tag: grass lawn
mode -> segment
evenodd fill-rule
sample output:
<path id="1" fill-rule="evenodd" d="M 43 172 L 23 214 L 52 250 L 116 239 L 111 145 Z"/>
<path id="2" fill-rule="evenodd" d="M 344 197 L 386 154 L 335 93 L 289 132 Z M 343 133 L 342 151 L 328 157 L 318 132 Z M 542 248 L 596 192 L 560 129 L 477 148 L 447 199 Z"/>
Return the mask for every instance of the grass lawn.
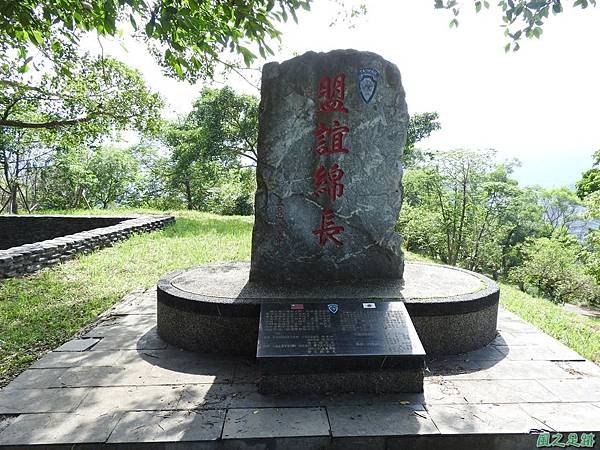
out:
<path id="1" fill-rule="evenodd" d="M 97 251 L 27 277 L 0 281 L 0 386 L 7 384 L 11 379 L 46 352 L 61 344 L 130 291 L 140 287 L 148 288 L 155 284 L 161 276 L 176 269 L 216 261 L 249 260 L 252 217 L 224 217 L 204 213 L 180 211 L 175 213 L 178 222 L 164 230 L 148 234 L 137 235 L 112 247 Z M 563 342 L 584 356 L 600 364 L 600 322 L 581 317 L 545 300 L 529 296 L 508 285 L 502 285 L 501 300 L 504 306 Z M 113 214 L 126 214 L 132 211 L 108 211 Z M 408 259 L 415 259 L 415 255 L 408 255 Z"/>

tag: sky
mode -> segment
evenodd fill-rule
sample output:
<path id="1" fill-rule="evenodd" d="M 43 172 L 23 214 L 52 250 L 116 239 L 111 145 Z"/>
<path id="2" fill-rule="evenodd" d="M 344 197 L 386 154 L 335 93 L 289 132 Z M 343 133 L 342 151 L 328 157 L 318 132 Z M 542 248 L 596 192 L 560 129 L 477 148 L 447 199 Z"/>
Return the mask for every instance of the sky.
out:
<path id="1" fill-rule="evenodd" d="M 342 20 L 330 27 L 340 8 L 336 0 L 315 0 L 310 12 L 299 13 L 299 24 L 290 22 L 282 26 L 282 43 L 269 61 L 282 61 L 306 51 L 327 51 L 339 48 L 351 48 L 376 52 L 399 67 L 410 113 L 437 111 L 443 128 L 419 144 L 424 149 L 496 149 L 499 162 L 517 157 L 522 163 L 514 175 L 521 184 L 551 187 L 563 185 L 573 186 L 583 171 L 591 167 L 593 151 L 600 149 L 600 129 L 598 108 L 600 104 L 600 7 L 583 10 L 566 7 L 563 14 L 549 17 L 541 39 L 524 40 L 518 52 L 505 53 L 504 46 L 507 42 L 501 27 L 501 12 L 493 7 L 476 15 L 471 1 L 464 0 L 457 28 L 449 28 L 451 12 L 433 9 L 433 0 L 366 0 L 367 14 L 348 23 Z M 169 104 L 165 114 L 169 117 L 187 113 L 204 84 L 192 85 L 164 77 L 155 61 L 140 44 L 127 39 L 124 46 L 111 41 L 104 44 L 105 54 L 113 55 L 140 70 L 152 88 L 161 92 Z M 259 95 L 259 91 L 238 77 L 231 77 L 225 82 L 238 91 Z M 259 60 L 257 68 L 267 61 Z M 346 0 L 347 6 L 357 2 Z"/>

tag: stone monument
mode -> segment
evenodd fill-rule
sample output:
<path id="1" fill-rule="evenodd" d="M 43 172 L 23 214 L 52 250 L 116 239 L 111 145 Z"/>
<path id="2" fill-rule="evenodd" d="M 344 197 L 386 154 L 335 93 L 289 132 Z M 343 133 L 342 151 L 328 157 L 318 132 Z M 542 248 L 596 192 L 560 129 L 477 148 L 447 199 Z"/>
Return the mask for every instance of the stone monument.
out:
<path id="1" fill-rule="evenodd" d="M 406 137 L 408 114 L 400 73 L 397 67 L 374 53 L 351 50 L 338 50 L 327 53 L 308 53 L 280 64 L 271 62 L 263 67 L 258 148 L 256 208 L 252 245 L 250 281 L 289 282 L 383 279 L 401 279 L 404 267 L 401 249 L 401 238 L 394 230 L 402 201 L 402 175 L 401 158 Z"/>
<path id="2" fill-rule="evenodd" d="M 260 110 L 255 224 L 253 230 L 251 263 L 218 263 L 177 271 L 158 281 L 157 330 L 163 340 L 187 350 L 256 357 L 261 367 L 260 391 L 265 392 L 422 392 L 425 352 L 444 355 L 477 349 L 495 339 L 499 288 L 486 277 L 456 268 L 424 263 L 404 263 L 400 237 L 394 230 L 402 200 L 402 169 L 400 160 L 405 141 L 408 116 L 399 68 L 374 53 L 340 49 L 328 53 L 310 52 L 285 62 L 264 65 Z"/>

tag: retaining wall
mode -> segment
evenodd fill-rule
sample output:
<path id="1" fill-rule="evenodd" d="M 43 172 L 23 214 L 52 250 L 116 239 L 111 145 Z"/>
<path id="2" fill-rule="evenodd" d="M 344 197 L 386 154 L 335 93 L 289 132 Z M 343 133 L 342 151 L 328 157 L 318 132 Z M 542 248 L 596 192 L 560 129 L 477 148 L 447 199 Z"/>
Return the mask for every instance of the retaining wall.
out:
<path id="1" fill-rule="evenodd" d="M 122 217 L 84 217 L 62 216 L 0 216 L 0 243 L 13 241 L 20 242 L 25 239 L 30 241 L 41 236 L 41 241 L 19 245 L 0 250 L 0 279 L 27 274 L 71 258 L 77 254 L 109 246 L 136 233 L 160 229 L 175 221 L 174 216 L 144 216 L 132 218 Z M 16 236 L 6 238 L 11 232 Z M 57 233 L 67 233 L 57 237 Z M 28 229 L 32 237 L 28 238 Z M 43 239 L 46 235 L 53 237 Z"/>

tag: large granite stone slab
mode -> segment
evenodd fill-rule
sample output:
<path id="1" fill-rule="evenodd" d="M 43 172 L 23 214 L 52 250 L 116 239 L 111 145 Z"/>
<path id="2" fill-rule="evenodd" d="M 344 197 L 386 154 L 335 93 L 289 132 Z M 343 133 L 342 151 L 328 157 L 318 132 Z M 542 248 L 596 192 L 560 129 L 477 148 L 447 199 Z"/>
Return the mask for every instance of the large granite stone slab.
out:
<path id="1" fill-rule="evenodd" d="M 408 117 L 400 73 L 396 66 L 374 53 L 351 50 L 338 50 L 327 53 L 310 52 L 282 63 L 270 63 L 263 66 L 258 149 L 256 208 L 253 234 L 251 280 L 301 282 L 309 280 L 400 279 L 403 274 L 401 239 L 394 229 L 402 201 L 402 168 L 400 160 L 405 142 Z"/>
<path id="2" fill-rule="evenodd" d="M 87 338 L 85 339 L 74 339 L 65 343 L 56 349 L 55 352 L 82 352 L 88 350 L 96 345 L 101 339 L 95 338 L 97 339 L 91 338 Z"/>
<path id="3" fill-rule="evenodd" d="M 61 389 L 27 389 L 23 390 L 15 389 L 8 389 L 0 390 L 0 415 L 5 414 L 43 413 L 50 412 L 69 412 L 77 408 L 87 394 L 89 390 L 78 388 L 71 389 L 67 388 Z"/>
<path id="4" fill-rule="evenodd" d="M 532 430 L 545 429 L 545 424 L 524 412 L 517 404 L 455 404 L 453 405 L 432 405 L 428 407 L 429 414 L 437 427 L 442 434 L 451 434 L 484 433 L 489 434 L 518 433 L 528 433 Z"/>
<path id="5" fill-rule="evenodd" d="M 222 435 L 223 439 L 273 438 L 284 437 L 328 436 L 330 429 L 326 411 L 322 408 L 262 408 L 258 409 L 228 409 Z"/>
<path id="6" fill-rule="evenodd" d="M 167 442 L 200 441 L 211 441 L 220 439 L 225 411 L 221 410 L 209 410 L 207 411 L 142 411 L 125 413 L 111 434 L 108 443 Z"/>
<path id="7" fill-rule="evenodd" d="M 112 413 L 101 415 L 94 414 L 90 415 L 74 413 L 45 413 L 43 414 L 23 414 L 14 419 L 4 431 L 0 433 L 0 446 L 42 445 L 47 446 L 51 444 L 68 444 L 72 445 L 82 443 L 102 443 L 107 440 L 120 417 L 120 413 Z"/>
<path id="8" fill-rule="evenodd" d="M 171 386 L 127 386 L 111 387 L 89 388 L 84 399 L 78 407 L 78 413 L 95 414 L 101 415 L 116 411 L 155 410 L 159 410 L 163 411 L 176 409 L 183 391 L 183 386 L 179 385 Z"/>
<path id="9" fill-rule="evenodd" d="M 577 431 L 581 432 L 590 431 L 600 432 L 600 409 L 590 403 L 567 403 L 551 402 L 553 403 L 535 404 L 529 404 L 527 403 L 520 405 L 523 410 L 545 424 L 550 428 L 561 431 Z"/>
<path id="10" fill-rule="evenodd" d="M 425 434 L 435 434 L 440 433 L 422 405 L 406 405 L 380 404 L 378 405 L 344 406 L 326 408 L 331 425 L 331 430 L 333 437 L 352 436 L 379 436 Z"/>

